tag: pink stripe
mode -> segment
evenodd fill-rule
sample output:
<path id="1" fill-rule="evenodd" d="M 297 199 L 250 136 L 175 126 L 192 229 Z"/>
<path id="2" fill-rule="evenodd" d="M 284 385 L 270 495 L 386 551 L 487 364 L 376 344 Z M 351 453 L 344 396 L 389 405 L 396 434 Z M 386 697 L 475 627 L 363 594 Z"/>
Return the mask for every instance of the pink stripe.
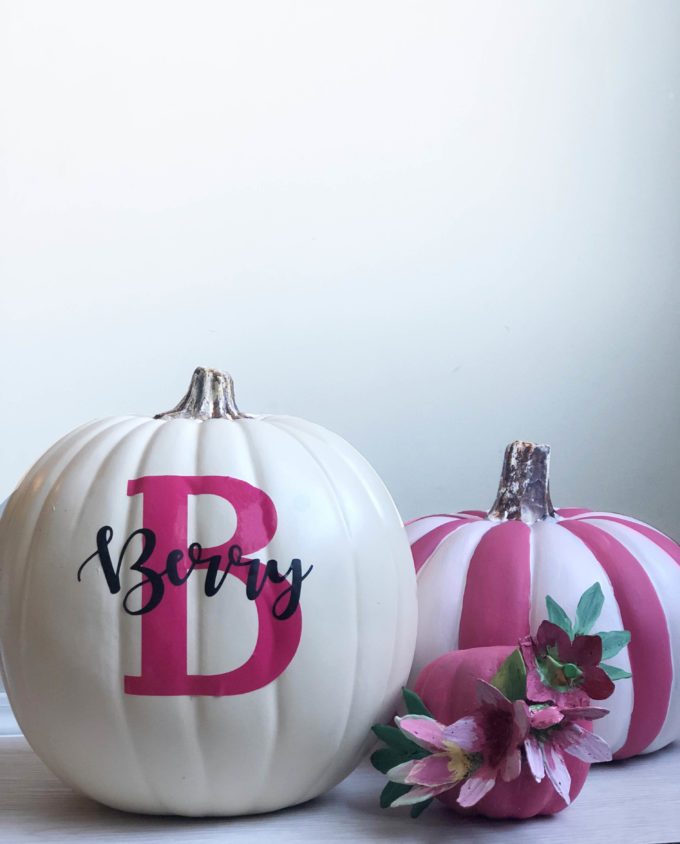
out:
<path id="1" fill-rule="evenodd" d="M 530 605 L 531 583 L 530 558 L 530 528 L 520 521 L 513 520 L 502 523 L 486 532 L 479 542 L 470 562 L 465 587 L 459 634 L 459 649 L 495 645 L 516 645 L 518 640 L 530 632 Z"/>
<path id="2" fill-rule="evenodd" d="M 458 512 L 462 514 L 480 518 L 483 519 L 487 518 L 488 514 L 486 511 L 480 510 L 463 510 Z"/>
<path id="3" fill-rule="evenodd" d="M 623 525 L 632 529 L 649 539 L 670 556 L 676 563 L 680 564 L 680 546 L 669 537 L 653 528 L 612 514 L 602 515 L 592 515 L 592 519 L 601 519 L 614 522 Z"/>
<path id="4" fill-rule="evenodd" d="M 605 531 L 583 520 L 559 522 L 561 526 L 580 538 L 595 556 L 610 580 L 621 614 L 624 627 L 632 633 L 628 651 L 632 675 L 634 704 L 627 738 L 622 748 L 615 754 L 615 758 L 624 758 L 638 754 L 645 750 L 658 735 L 663 726 L 669 706 L 673 674 L 669 634 L 664 612 L 653 585 L 641 564 L 619 541 Z"/>
<path id="5" fill-rule="evenodd" d="M 443 539 L 458 528 L 471 523 L 465 519 L 458 519 L 439 526 L 435 528 L 414 542 L 411 547 L 416 571 L 418 573 Z"/>
<path id="6" fill-rule="evenodd" d="M 575 516 L 579 516 L 584 514 L 592 512 L 592 511 L 586 508 L 559 508 L 556 510 L 556 514 L 564 518 L 570 518 Z"/>

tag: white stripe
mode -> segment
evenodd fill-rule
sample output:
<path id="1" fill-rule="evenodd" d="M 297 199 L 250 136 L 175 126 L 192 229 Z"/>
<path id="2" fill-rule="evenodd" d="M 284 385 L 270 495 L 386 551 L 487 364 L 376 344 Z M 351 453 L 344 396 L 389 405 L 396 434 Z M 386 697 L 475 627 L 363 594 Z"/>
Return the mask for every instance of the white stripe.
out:
<path id="1" fill-rule="evenodd" d="M 646 522 L 634 517 L 627 515 L 618 513 L 603 511 L 591 511 L 577 516 L 567 517 L 567 520 L 586 520 L 597 519 L 601 517 L 613 517 L 618 519 L 622 519 L 629 522 L 649 529 L 673 541 L 677 541 L 667 534 Z"/>
<path id="2" fill-rule="evenodd" d="M 436 515 L 425 517 L 405 526 L 409 542 L 412 544 L 419 539 L 431 531 L 440 526 L 461 519 L 470 519 L 471 517 L 465 515 L 455 514 L 450 515 Z"/>
<path id="3" fill-rule="evenodd" d="M 579 520 L 603 517 L 610 517 L 621 518 L 633 522 L 647 526 L 646 523 L 629 516 L 623 514 L 605 511 L 585 510 L 587 511 L 574 516 L 563 516 L 562 519 L 573 520 Z"/>
<path id="4" fill-rule="evenodd" d="M 411 688 L 422 668 L 438 656 L 458 648 L 459 627 L 468 568 L 472 556 L 481 538 L 494 524 L 486 520 L 476 520 L 460 527 L 443 539 L 420 570 L 417 583 L 419 613 L 417 643 L 413 666 L 408 683 Z"/>
<path id="5" fill-rule="evenodd" d="M 533 566 L 531 613 L 531 629 L 534 634 L 541 621 L 547 618 L 546 595 L 550 595 L 565 611 L 573 621 L 580 596 L 595 582 L 600 583 L 604 596 L 604 606 L 594 632 L 623 629 L 621 615 L 608 577 L 594 555 L 580 539 L 554 522 L 540 522 L 533 526 Z M 594 723 L 595 732 L 603 738 L 614 752 L 622 747 L 627 737 L 633 706 L 633 688 L 631 680 L 617 681 L 614 694 L 600 704 L 611 711 L 609 715 Z M 608 662 L 630 672 L 630 664 L 626 648 Z"/>
<path id="6" fill-rule="evenodd" d="M 669 709 L 663 727 L 654 741 L 645 749 L 645 753 L 656 751 L 680 736 L 680 566 L 664 551 L 652 541 L 635 530 L 620 524 L 602 519 L 588 519 L 594 524 L 611 535 L 625 547 L 641 564 L 652 582 L 664 612 L 670 638 L 673 673 L 673 681 Z M 649 694 L 653 694 L 653 690 L 649 690 Z"/>

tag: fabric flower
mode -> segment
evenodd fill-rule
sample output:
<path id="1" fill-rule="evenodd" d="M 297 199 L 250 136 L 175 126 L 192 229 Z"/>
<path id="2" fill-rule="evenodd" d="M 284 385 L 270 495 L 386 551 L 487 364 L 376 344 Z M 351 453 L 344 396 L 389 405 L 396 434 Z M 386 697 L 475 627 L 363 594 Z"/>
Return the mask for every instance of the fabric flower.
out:
<path id="1" fill-rule="evenodd" d="M 401 718 L 397 717 L 395 721 L 404 735 L 420 747 L 430 751 L 431 755 L 421 759 L 407 761 L 388 770 L 387 775 L 390 781 L 414 786 L 411 790 L 391 803 L 392 806 L 409 805 L 431 798 L 449 789 L 466 778 L 477 765 L 479 761 L 465 753 L 459 746 L 444 737 L 445 727 L 435 720 L 423 715 L 410 714 Z"/>
<path id="2" fill-rule="evenodd" d="M 532 775 L 537 783 L 541 782 L 546 774 L 557 792 L 568 806 L 570 802 L 571 778 L 563 756 L 564 752 L 588 763 L 608 761 L 612 758 L 611 750 L 605 741 L 598 736 L 580 726 L 576 720 L 594 720 L 608 714 L 608 710 L 602 708 L 586 706 L 560 707 L 551 705 L 543 706 L 530 706 L 529 720 L 531 728 L 524 741 L 524 750 L 528 765 Z"/>
<path id="3" fill-rule="evenodd" d="M 462 718 L 444 729 L 443 736 L 446 741 L 454 743 L 468 754 L 474 754 L 480 757 L 479 765 L 469 776 L 461 788 L 457 802 L 464 807 L 472 806 L 494 787 L 498 776 L 507 783 L 520 776 L 522 760 L 520 748 L 529 731 L 529 708 L 523 700 L 512 702 L 495 687 L 484 681 L 478 679 L 477 692 L 480 708 L 472 715 Z"/>
<path id="4" fill-rule="evenodd" d="M 527 669 L 527 698 L 533 701 L 553 701 L 557 704 L 586 705 L 589 698 L 602 701 L 614 692 L 614 683 L 599 665 L 602 658 L 602 641 L 599 636 L 579 635 L 572 641 L 567 633 L 557 625 L 549 621 L 542 621 L 535 637 L 525 637 L 520 642 L 520 647 Z"/>
<path id="5" fill-rule="evenodd" d="M 407 805 L 431 798 L 464 780 L 457 801 L 462 806 L 472 806 L 494 787 L 498 775 L 505 781 L 511 781 L 520 775 L 522 761 L 521 746 L 529 731 L 529 709 L 524 701 L 511 702 L 497 689 L 484 681 L 478 680 L 477 691 L 480 708 L 472 715 L 465 717 L 446 727 L 432 719 L 421 715 L 409 715 L 395 720 L 406 737 L 431 753 L 428 757 L 403 763 L 389 770 L 386 774 L 391 781 L 414 786 L 410 791 L 393 802 L 392 806 Z"/>

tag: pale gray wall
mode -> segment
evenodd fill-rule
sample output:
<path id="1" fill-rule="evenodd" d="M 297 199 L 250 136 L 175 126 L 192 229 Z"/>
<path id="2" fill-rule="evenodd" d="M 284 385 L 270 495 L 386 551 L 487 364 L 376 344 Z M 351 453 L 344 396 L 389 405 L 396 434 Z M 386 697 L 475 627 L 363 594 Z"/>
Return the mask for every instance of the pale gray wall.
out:
<path id="1" fill-rule="evenodd" d="M 153 413 L 175 404 L 196 363 L 232 369 L 244 409 L 288 412 L 314 419 L 340 432 L 362 450 L 384 476 L 405 516 L 492 503 L 504 443 L 516 437 L 549 441 L 554 447 L 554 497 L 560 502 L 631 512 L 680 535 L 679 361 L 680 251 L 680 2 L 394 2 L 61 2 L 3 2 L 0 30 L 0 153 L 4 174 L 0 194 L 2 447 L 0 497 L 8 494 L 24 470 L 57 437 L 88 418 L 117 413 Z"/>

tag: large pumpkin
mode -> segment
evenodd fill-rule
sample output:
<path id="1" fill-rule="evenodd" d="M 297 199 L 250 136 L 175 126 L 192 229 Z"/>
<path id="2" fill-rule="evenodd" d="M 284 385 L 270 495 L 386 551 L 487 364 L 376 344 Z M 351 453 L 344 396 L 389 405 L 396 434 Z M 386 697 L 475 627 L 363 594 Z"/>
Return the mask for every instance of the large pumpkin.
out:
<path id="1" fill-rule="evenodd" d="M 594 724 L 595 731 L 606 740 L 619 759 L 657 750 L 680 736 L 680 547 L 665 535 L 638 520 L 615 514 L 572 508 L 555 510 L 551 504 L 548 481 L 549 447 L 517 442 L 507 447 L 497 500 L 489 512 L 472 510 L 417 519 L 407 525 L 418 578 L 419 629 L 411 682 L 426 664 L 447 651 L 491 645 L 515 645 L 519 638 L 535 631 L 546 612 L 545 595 L 551 595 L 573 618 L 580 595 L 597 580 L 606 596 L 597 630 L 630 630 L 631 644 L 606 662 L 633 674 L 632 680 L 622 680 L 607 703 L 610 715 Z"/>
<path id="2" fill-rule="evenodd" d="M 515 649 L 511 646 L 490 646 L 449 652 L 439 657 L 424 667 L 415 682 L 415 690 L 437 721 L 447 725 L 475 712 L 477 705 L 477 679 L 491 680 L 503 661 Z M 547 776 L 538 784 L 533 777 L 523 756 L 520 777 L 505 783 L 499 775 L 492 790 L 472 807 L 462 808 L 457 801 L 461 786 L 456 786 L 436 798 L 460 815 L 480 815 L 496 818 L 528 818 L 538 815 L 552 815 L 566 808 L 566 804 L 552 786 Z M 572 801 L 578 796 L 585 782 L 590 765 L 564 752 L 564 761 L 571 778 L 569 796 Z M 579 722 L 584 729 L 590 729 L 589 722 Z"/>
<path id="3" fill-rule="evenodd" d="M 415 577 L 404 529 L 388 492 L 368 463 L 341 438 L 310 422 L 286 416 L 247 416 L 236 409 L 230 379 L 219 371 L 197 369 L 188 394 L 174 411 L 153 418 L 128 416 L 105 419 L 81 427 L 52 447 L 34 466 L 11 497 L 0 522 L 0 637 L 6 686 L 14 712 L 29 742 L 49 767 L 73 788 L 114 807 L 141 812 L 204 815 L 263 812 L 308 800 L 336 784 L 355 766 L 367 746 L 371 724 L 390 716 L 411 665 L 416 633 Z"/>

